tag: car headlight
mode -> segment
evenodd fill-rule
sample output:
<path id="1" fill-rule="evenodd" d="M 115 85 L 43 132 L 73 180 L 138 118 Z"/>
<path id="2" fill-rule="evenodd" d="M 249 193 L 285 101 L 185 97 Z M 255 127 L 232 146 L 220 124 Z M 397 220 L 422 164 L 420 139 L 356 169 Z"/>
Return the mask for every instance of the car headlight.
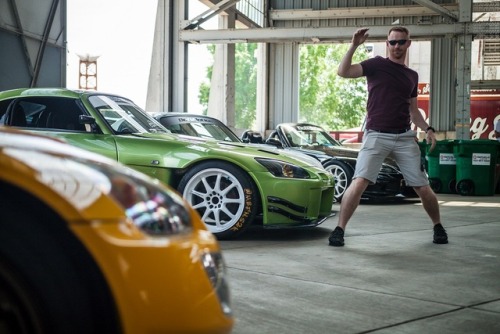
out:
<path id="1" fill-rule="evenodd" d="M 173 192 L 168 192 L 157 184 L 140 178 L 133 173 L 129 174 L 120 174 L 114 173 L 109 176 L 111 184 L 110 195 L 119 203 L 124 207 L 127 216 L 137 227 L 148 235 L 157 236 L 166 236 L 191 231 L 192 224 L 188 210 L 184 206 L 185 204 L 180 196 Z"/>
<path id="2" fill-rule="evenodd" d="M 257 162 L 264 166 L 270 173 L 277 177 L 306 179 L 310 178 L 309 173 L 303 168 L 292 164 L 277 160 L 271 159 L 259 158 L 255 158 Z"/>
<path id="3" fill-rule="evenodd" d="M 201 258 L 201 262 L 218 297 L 223 311 L 227 315 L 231 315 L 232 313 L 230 298 L 230 292 L 228 284 L 226 277 L 226 269 L 224 261 L 221 253 L 213 253 L 207 252 L 202 254 Z"/>
<path id="4" fill-rule="evenodd" d="M 4 151 L 40 171 L 39 180 L 50 187 L 77 207 L 83 209 L 91 204 L 104 193 L 109 195 L 121 205 L 130 221 L 146 234 L 154 236 L 165 236 L 189 232 L 192 228 L 191 216 L 185 207 L 185 203 L 180 195 L 162 186 L 160 182 L 149 178 L 131 169 L 108 164 L 90 164 L 85 160 L 75 158 L 71 160 L 57 156 L 52 157 L 36 152 L 27 152 L 11 148 Z"/>

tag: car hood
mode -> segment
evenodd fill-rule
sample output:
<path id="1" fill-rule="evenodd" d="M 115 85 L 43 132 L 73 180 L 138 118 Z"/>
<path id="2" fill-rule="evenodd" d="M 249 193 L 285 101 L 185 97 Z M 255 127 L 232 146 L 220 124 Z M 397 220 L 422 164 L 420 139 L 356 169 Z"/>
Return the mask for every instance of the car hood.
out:
<path id="1" fill-rule="evenodd" d="M 331 150 L 327 152 L 323 150 L 318 150 L 295 147 L 293 148 L 289 148 L 286 150 L 294 150 L 314 157 L 323 163 L 323 164 L 332 159 L 336 159 L 344 162 L 350 165 L 355 169 L 357 158 L 358 152 L 357 150 L 347 149 L 347 151 L 356 151 L 349 154 L 341 154 L 344 152 L 342 150 L 336 151 Z M 381 174 L 392 174 L 390 175 L 400 174 L 399 168 L 393 159 L 387 158 L 384 162 L 382 167 Z M 337 154 L 333 154 L 334 151 Z"/>
<path id="2" fill-rule="evenodd" d="M 234 143 L 230 143 L 236 145 L 239 147 L 247 147 L 256 149 L 260 151 L 263 151 L 277 153 L 281 155 L 284 154 L 291 156 L 297 159 L 310 165 L 320 167 L 318 168 L 323 168 L 322 161 L 317 155 L 313 155 L 302 152 L 298 150 L 287 148 L 279 148 L 271 145 L 251 143 Z M 223 143 L 228 143 L 226 142 L 220 142 Z"/>
<path id="3" fill-rule="evenodd" d="M 301 150 L 310 151 L 318 151 L 328 155 L 328 156 L 342 158 L 357 158 L 359 154 L 359 150 L 351 148 L 335 146 L 336 147 L 317 145 L 310 145 L 301 147 Z M 385 163 L 397 168 L 397 164 L 393 159 L 389 157 L 384 160 Z"/>
<path id="4" fill-rule="evenodd" d="M 357 158 L 360 150 L 344 147 L 336 147 L 317 145 L 309 145 L 307 146 L 303 146 L 302 149 L 307 150 L 320 151 L 330 156 L 339 156 L 344 157 Z"/>

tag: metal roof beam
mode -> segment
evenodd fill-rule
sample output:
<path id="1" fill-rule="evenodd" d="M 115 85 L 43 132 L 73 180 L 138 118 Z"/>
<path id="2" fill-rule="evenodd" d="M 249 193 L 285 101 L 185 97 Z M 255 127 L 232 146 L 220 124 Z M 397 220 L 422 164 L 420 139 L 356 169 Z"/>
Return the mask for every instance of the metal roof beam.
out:
<path id="1" fill-rule="evenodd" d="M 26 37 L 22 24 L 19 14 L 18 8 L 15 0 L 10 0 L 11 5 L 15 20 L 17 27 L 17 32 L 19 33 L 22 44 L 25 57 L 28 67 L 29 72 L 33 78 L 34 72 L 33 64 L 29 55 L 28 47 L 27 44 Z"/>
<path id="2" fill-rule="evenodd" d="M 196 28 L 200 25 L 221 12 L 235 5 L 239 0 L 224 0 L 216 4 L 212 4 L 211 8 L 207 10 L 195 18 L 187 21 L 183 22 L 181 29 L 192 29 Z"/>
<path id="3" fill-rule="evenodd" d="M 443 6 L 437 4 L 432 1 L 428 0 L 414 0 L 412 1 L 421 5 L 431 9 L 442 15 L 451 18 L 454 22 L 458 21 L 458 16 Z"/>
<path id="4" fill-rule="evenodd" d="M 53 0 L 45 26 L 40 47 L 39 47 L 37 55 L 35 64 L 33 70 L 34 71 L 30 86 L 31 87 L 36 87 L 38 83 L 38 79 L 47 43 L 49 36 L 50 31 L 52 27 L 56 12 L 58 8 L 59 4 L 59 0 Z"/>
<path id="5" fill-rule="evenodd" d="M 262 42 L 309 42 L 313 41 L 330 42 L 349 42 L 356 27 L 326 27 L 312 28 L 275 28 L 241 29 L 205 30 L 186 30 L 180 31 L 179 36 L 180 41 L 199 43 L 210 43 L 214 44 L 221 43 Z M 434 24 L 432 25 L 407 25 L 410 31 L 413 39 L 430 39 L 430 38 L 451 36 L 465 33 L 465 24 Z M 387 36 L 387 31 L 393 26 L 378 26 L 370 27 L 370 39 L 384 41 Z"/>
<path id="6" fill-rule="evenodd" d="M 299 9 L 287 10 L 270 10 L 269 15 L 270 19 L 275 21 L 282 20 L 299 20 L 322 19 L 342 19 L 366 17 L 411 16 L 437 16 L 441 14 L 430 8 L 414 5 L 412 6 L 406 6 L 402 7 L 398 6 L 362 7 L 332 8 L 325 10 Z M 454 4 L 452 5 L 444 5 L 441 7 L 452 13 L 456 13 L 458 10 L 458 5 Z"/>
<path id="7" fill-rule="evenodd" d="M 473 12 L 499 12 L 500 10 L 500 1 L 490 1 L 488 2 L 474 2 L 472 5 Z"/>

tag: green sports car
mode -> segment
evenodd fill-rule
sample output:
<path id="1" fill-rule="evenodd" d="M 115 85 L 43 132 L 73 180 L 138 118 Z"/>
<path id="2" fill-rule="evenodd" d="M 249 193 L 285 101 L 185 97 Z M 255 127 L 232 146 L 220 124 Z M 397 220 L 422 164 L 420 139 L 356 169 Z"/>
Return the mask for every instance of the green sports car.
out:
<path id="1" fill-rule="evenodd" d="M 32 89 L 19 89 L 0 92 L 0 124 L 57 137 L 75 146 L 104 155 L 155 178 L 177 189 L 198 212 L 209 230 L 219 238 L 231 238 L 237 236 L 251 224 L 261 224 L 266 228 L 301 227 L 316 226 L 332 215 L 332 208 L 334 192 L 334 179 L 319 163 L 315 165 L 277 152 L 272 149 L 249 147 L 239 143 L 211 142 L 194 138 L 184 138 L 170 132 L 152 117 L 128 99 L 119 96 L 88 91 L 78 91 L 55 88 L 36 88 Z"/>

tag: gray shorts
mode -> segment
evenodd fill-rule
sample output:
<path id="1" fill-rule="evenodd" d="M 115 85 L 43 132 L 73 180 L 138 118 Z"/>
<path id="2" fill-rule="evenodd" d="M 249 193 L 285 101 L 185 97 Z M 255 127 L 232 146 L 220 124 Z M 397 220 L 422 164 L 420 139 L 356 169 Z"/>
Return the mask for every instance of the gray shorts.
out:
<path id="1" fill-rule="evenodd" d="M 416 187 L 428 185 L 429 183 L 427 176 L 422 167 L 421 155 L 419 146 L 416 140 L 416 132 L 411 130 L 401 134 L 396 134 L 382 133 L 368 129 L 364 134 L 362 146 L 358 156 L 355 173 L 353 178 L 361 177 L 368 180 L 372 183 L 375 183 L 384 159 L 388 156 L 392 157 L 397 163 L 408 186 Z"/>

